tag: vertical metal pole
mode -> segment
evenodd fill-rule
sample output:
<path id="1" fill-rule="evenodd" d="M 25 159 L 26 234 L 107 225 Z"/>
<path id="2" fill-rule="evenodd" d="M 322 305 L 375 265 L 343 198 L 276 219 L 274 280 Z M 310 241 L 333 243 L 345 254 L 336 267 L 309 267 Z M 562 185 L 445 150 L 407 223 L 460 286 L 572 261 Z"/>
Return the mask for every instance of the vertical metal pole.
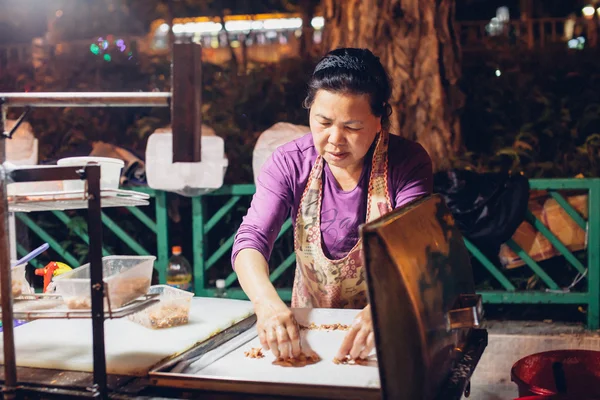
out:
<path id="1" fill-rule="evenodd" d="M 168 231 L 167 197 L 166 192 L 162 191 L 155 191 L 155 204 L 157 236 L 157 251 L 158 259 L 159 279 L 161 284 L 166 283 L 166 276 L 169 254 Z"/>
<path id="2" fill-rule="evenodd" d="M 102 251 L 102 225 L 101 216 L 100 169 L 100 165 L 90 165 L 85 167 L 85 175 L 88 185 L 88 218 L 89 244 L 89 253 L 91 285 L 92 313 L 93 341 L 93 364 L 94 392 L 95 396 L 104 399 L 108 398 L 106 368 L 104 333 L 104 312 L 103 308 L 104 292 L 103 274 Z"/>
<path id="3" fill-rule="evenodd" d="M 0 228 L 0 286 L 3 334 L 4 364 L 5 383 L 4 384 L 4 399 L 15 399 L 17 379 L 14 339 L 13 310 L 12 288 L 10 260 L 9 225 L 6 181 L 7 177 L 3 164 L 6 158 L 5 151 L 6 144 L 3 135 L 0 141 L 0 224 L 3 224 Z M 6 113 L 6 108 L 2 103 L 0 114 L 0 127 L 2 132 L 4 132 Z"/>
<path id="4" fill-rule="evenodd" d="M 600 328 L 600 238 L 600 179 L 593 179 L 589 193 L 589 209 L 588 236 L 588 294 L 589 298 L 588 313 L 588 329 L 592 330 L 596 330 Z"/>
<path id="5" fill-rule="evenodd" d="M 203 196 L 192 197 L 192 207 L 193 221 L 192 219 L 194 258 L 193 266 L 194 282 L 194 291 L 197 296 L 203 296 L 205 293 L 205 262 L 204 229 L 203 206 Z"/>
<path id="6" fill-rule="evenodd" d="M 177 43 L 173 45 L 171 123 L 173 142 L 173 162 L 201 162 L 201 126 L 202 122 L 201 105 L 201 93 L 202 89 L 201 74 L 201 45 L 194 43 Z"/>
<path id="7" fill-rule="evenodd" d="M 9 232 L 10 254 L 10 260 L 18 260 L 17 253 L 17 237 L 16 228 L 15 213 L 10 212 L 8 216 L 9 224 Z"/>

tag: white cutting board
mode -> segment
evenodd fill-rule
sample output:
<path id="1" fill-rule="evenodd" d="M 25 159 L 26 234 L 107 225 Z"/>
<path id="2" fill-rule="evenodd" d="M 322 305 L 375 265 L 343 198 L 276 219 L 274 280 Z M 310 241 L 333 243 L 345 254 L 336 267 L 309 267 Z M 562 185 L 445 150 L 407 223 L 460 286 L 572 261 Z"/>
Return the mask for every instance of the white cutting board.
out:
<path id="1" fill-rule="evenodd" d="M 183 351 L 225 329 L 254 313 L 252 304 L 248 301 L 213 298 L 201 298 L 197 297 L 192 299 L 189 324 L 182 326 L 156 330 L 146 328 L 125 318 L 105 321 L 105 336 L 107 373 L 114 374 L 145 376 L 151 367 L 167 357 Z M 93 372 L 92 330 L 91 318 L 78 320 L 36 320 L 14 328 L 17 366 Z M 3 363 L 3 352 L 0 351 L 0 363 Z M 0 336 L 0 349 L 3 343 Z"/>
<path id="2" fill-rule="evenodd" d="M 261 359 L 253 359 L 245 357 L 244 352 L 252 348 L 261 347 L 259 339 L 255 338 L 211 364 L 193 374 L 198 377 L 248 381 L 303 384 L 312 385 L 325 385 L 367 388 L 380 388 L 379 372 L 374 350 L 371 354 L 369 365 L 344 365 L 334 364 L 333 360 L 339 349 L 347 331 L 327 331 L 309 330 L 301 331 L 302 343 L 304 347 L 309 347 L 321 357 L 321 361 L 314 364 L 296 368 L 273 365 L 274 357 L 271 352 L 262 351 L 266 356 Z M 350 325 L 359 310 L 323 309 L 293 309 L 297 321 L 303 325 L 310 325 L 311 321 L 317 324 L 330 324 L 337 323 Z"/>

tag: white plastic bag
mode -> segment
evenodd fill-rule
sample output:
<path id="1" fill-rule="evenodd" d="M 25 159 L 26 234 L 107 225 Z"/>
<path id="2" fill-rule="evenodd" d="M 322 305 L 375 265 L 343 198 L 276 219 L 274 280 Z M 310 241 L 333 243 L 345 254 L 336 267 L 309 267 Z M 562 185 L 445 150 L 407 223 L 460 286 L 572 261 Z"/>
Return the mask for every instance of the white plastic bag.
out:
<path id="1" fill-rule="evenodd" d="M 289 142 L 299 138 L 309 133 L 311 129 L 307 126 L 296 125 L 284 122 L 279 122 L 274 125 L 262 133 L 259 137 L 253 151 L 253 172 L 255 184 L 262 167 L 276 149 L 281 146 Z"/>

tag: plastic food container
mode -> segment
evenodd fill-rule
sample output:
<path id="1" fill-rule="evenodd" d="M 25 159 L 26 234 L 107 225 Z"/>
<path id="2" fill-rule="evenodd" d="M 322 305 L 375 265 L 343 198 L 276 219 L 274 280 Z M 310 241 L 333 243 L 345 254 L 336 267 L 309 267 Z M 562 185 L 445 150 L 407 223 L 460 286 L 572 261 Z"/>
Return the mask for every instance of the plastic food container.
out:
<path id="1" fill-rule="evenodd" d="M 31 287 L 25 277 L 26 273 L 26 267 L 27 263 L 24 263 L 17 266 L 11 268 L 12 293 L 12 297 L 15 298 L 24 294 L 28 294 L 32 293 Z"/>
<path id="2" fill-rule="evenodd" d="M 533 354 L 521 359 L 514 364 L 511 371 L 511 380 L 517 384 L 520 397 L 540 395 L 545 396 L 555 396 L 560 398 L 577 399 L 595 399 L 600 398 L 600 351 L 576 350 L 557 350 Z M 563 397 L 558 396 L 557 379 L 559 379 L 565 390 Z"/>
<path id="3" fill-rule="evenodd" d="M 189 320 L 189 313 L 192 299 L 195 294 L 165 285 L 156 285 L 149 288 L 149 294 L 159 294 L 159 298 L 160 302 L 128 317 L 131 320 L 143 326 L 153 329 L 163 329 L 187 324 Z"/>
<path id="4" fill-rule="evenodd" d="M 62 166 L 84 166 L 91 162 L 95 162 L 99 164 L 101 169 L 101 180 L 100 185 L 101 189 L 118 189 L 120 181 L 121 171 L 124 166 L 124 161 L 116 158 L 96 157 L 91 157 L 76 157 L 66 158 L 58 160 L 57 165 Z M 63 181 L 64 191 L 83 191 L 85 187 L 85 181 L 81 180 L 67 180 Z"/>
<path id="5" fill-rule="evenodd" d="M 107 309 L 110 302 L 110 308 L 114 310 L 147 293 L 150 286 L 155 256 L 107 256 L 103 259 L 103 274 L 105 285 L 105 295 L 104 308 Z M 61 295 L 69 309 L 91 309 L 90 280 L 90 263 L 55 277 L 53 283 L 56 293 Z"/>

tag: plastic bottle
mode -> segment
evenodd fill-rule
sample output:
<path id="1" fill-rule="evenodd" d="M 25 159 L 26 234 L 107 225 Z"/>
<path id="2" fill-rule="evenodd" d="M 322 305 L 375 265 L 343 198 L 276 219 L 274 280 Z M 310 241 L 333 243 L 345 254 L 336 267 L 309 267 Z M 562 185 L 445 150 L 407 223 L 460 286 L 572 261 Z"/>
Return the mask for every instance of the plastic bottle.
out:
<path id="1" fill-rule="evenodd" d="M 169 286 L 183 290 L 192 291 L 192 270 L 190 265 L 186 258 L 182 256 L 182 250 L 180 246 L 172 246 L 172 256 L 169 260 L 169 263 L 167 269 L 167 276 L 166 281 Z"/>
<path id="2" fill-rule="evenodd" d="M 215 297 L 221 298 L 225 298 L 227 296 L 225 288 L 225 280 L 221 279 L 217 279 L 215 283 L 216 284 Z"/>

